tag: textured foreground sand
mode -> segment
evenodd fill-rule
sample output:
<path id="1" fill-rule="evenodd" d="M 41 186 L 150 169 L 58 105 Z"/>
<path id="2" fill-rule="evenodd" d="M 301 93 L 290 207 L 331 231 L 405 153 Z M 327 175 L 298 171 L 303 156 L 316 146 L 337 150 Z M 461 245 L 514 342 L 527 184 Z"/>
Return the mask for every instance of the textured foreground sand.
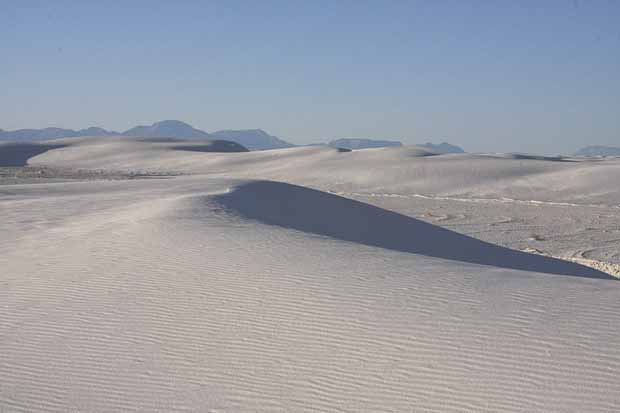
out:
<path id="1" fill-rule="evenodd" d="M 538 201 L 538 219 L 551 224 L 554 215 L 577 222 L 598 214 L 618 226 L 619 191 L 609 184 L 620 177 L 617 162 L 568 163 L 473 156 L 422 157 L 413 149 L 344 153 L 318 148 L 239 154 L 217 154 L 163 149 L 154 144 L 142 149 L 119 140 L 105 145 L 71 146 L 41 154 L 30 163 L 105 169 L 168 172 L 196 174 L 161 179 L 1 185 L 0 191 L 0 411 L 620 411 L 620 283 L 605 274 L 574 264 L 513 252 L 454 233 L 412 218 L 432 209 L 424 221 L 441 225 L 440 210 L 448 223 L 468 222 L 489 229 L 501 213 L 525 220 Z M 322 191 L 267 181 L 251 182 L 243 178 L 266 178 L 311 186 Z M 517 241 L 497 231 L 491 233 L 506 245 Z M 559 242 L 548 244 L 564 252 L 571 247 Z M 355 202 L 348 197 L 363 200 L 395 212 Z M 324 191 L 347 193 L 343 199 Z M 544 224 L 534 230 L 545 236 Z"/>

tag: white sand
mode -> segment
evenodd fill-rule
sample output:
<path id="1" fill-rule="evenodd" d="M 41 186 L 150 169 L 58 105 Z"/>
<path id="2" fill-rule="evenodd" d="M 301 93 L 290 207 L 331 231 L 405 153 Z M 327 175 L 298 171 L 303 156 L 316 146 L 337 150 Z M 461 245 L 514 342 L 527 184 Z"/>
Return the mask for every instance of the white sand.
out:
<path id="1" fill-rule="evenodd" d="M 620 402 L 620 283 L 592 269 L 544 257 L 514 252 L 442 229 L 439 225 L 511 247 L 524 239 L 503 235 L 506 224 L 519 235 L 523 225 L 557 241 L 533 241 L 567 252 L 578 238 L 577 250 L 587 250 L 583 232 L 572 237 L 553 227 L 554 219 L 590 225 L 602 234 L 595 221 L 619 225 L 619 162 L 560 162 L 465 155 L 423 157 L 420 150 L 405 148 L 339 153 L 328 148 L 297 148 L 257 153 L 205 153 L 173 150 L 167 143 L 137 143 L 115 138 L 88 142 L 80 139 L 31 159 L 30 164 L 130 171 L 181 172 L 195 174 L 164 179 L 33 184 L 0 186 L 0 411 L 487 411 L 619 411 Z M 247 178 L 288 182 L 313 187 L 321 191 Z M 394 212 L 353 201 L 366 201 Z M 323 192 L 341 192 L 347 199 Z"/>

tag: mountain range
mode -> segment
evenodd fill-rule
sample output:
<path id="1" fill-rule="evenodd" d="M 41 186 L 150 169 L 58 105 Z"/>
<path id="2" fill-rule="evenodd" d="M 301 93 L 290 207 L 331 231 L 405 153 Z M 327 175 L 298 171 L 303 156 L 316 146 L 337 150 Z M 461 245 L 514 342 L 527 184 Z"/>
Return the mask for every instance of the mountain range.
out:
<path id="1" fill-rule="evenodd" d="M 238 143 L 251 150 L 262 150 L 291 147 L 295 146 L 260 129 L 238 130 L 223 130 L 210 133 L 197 129 L 186 123 L 176 120 L 165 120 L 146 126 L 136 126 L 123 132 L 110 131 L 97 127 L 93 127 L 77 130 L 60 128 L 26 129 L 7 131 L 0 129 L 0 141 L 12 141 L 27 142 L 48 140 L 67 137 L 88 136 L 124 136 L 170 138 L 175 138 L 191 140 L 201 139 L 216 140 L 228 140 Z"/>
<path id="2" fill-rule="evenodd" d="M 252 151 L 285 148 L 298 146 L 272 135 L 260 129 L 230 130 L 222 130 L 210 133 L 195 128 L 184 122 L 176 120 L 165 120 L 151 124 L 136 126 L 123 132 L 110 131 L 99 127 L 92 127 L 77 130 L 60 128 L 26 129 L 7 131 L 0 129 L 0 141 L 11 141 L 26 142 L 41 141 L 66 137 L 89 136 L 124 136 L 170 138 L 175 138 L 191 140 L 228 140 L 239 144 Z M 344 138 L 330 141 L 327 145 L 346 149 L 357 149 L 387 147 L 395 147 L 404 145 L 399 141 L 378 139 L 352 138 Z M 444 142 L 438 145 L 430 143 L 419 145 L 438 153 L 463 152 L 461 148 Z"/>
<path id="3" fill-rule="evenodd" d="M 237 142 L 252 151 L 257 150 L 287 148 L 297 146 L 271 135 L 260 129 L 250 129 L 248 130 L 224 130 L 213 132 L 211 135 L 221 139 Z"/>
<path id="4" fill-rule="evenodd" d="M 365 139 L 357 138 L 341 138 L 329 142 L 328 146 L 353 150 L 370 148 L 391 147 L 398 147 L 403 146 L 402 142 L 394 140 Z M 416 144 L 415 146 L 429 150 L 432 152 L 440 154 L 453 153 L 463 153 L 465 152 L 461 147 L 444 142 L 437 144 L 428 142 L 423 144 Z"/>
<path id="5" fill-rule="evenodd" d="M 0 129 L 0 141 L 4 140 L 5 141 L 11 140 L 18 141 L 37 141 L 67 137 L 88 136 L 106 136 L 121 135 L 118 132 L 110 131 L 97 127 L 91 127 L 84 129 L 76 130 L 51 127 L 50 128 L 38 129 L 22 129 L 10 131 L 7 131 Z"/>
<path id="6" fill-rule="evenodd" d="M 620 147 L 600 146 L 588 146 L 581 149 L 575 153 L 575 156 L 620 156 Z"/>

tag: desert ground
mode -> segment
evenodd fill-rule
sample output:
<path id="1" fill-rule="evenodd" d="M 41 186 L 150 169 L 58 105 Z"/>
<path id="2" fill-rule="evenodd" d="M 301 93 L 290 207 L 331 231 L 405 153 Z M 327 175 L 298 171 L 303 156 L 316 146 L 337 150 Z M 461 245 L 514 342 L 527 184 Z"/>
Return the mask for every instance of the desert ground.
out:
<path id="1" fill-rule="evenodd" d="M 303 147 L 253 152 L 229 152 L 226 144 L 118 137 L 85 137 L 0 147 L 0 306 L 0 412 L 28 411 L 389 412 L 503 411 L 542 412 L 620 412 L 620 158 L 539 157 L 507 154 L 435 154 L 415 147 L 368 149 L 348 152 L 326 147 Z"/>

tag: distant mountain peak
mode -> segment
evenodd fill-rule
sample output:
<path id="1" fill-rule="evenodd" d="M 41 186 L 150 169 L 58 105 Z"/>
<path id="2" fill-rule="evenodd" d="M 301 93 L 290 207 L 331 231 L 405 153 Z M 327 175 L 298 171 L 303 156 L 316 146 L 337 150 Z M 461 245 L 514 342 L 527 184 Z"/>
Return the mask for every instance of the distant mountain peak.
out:
<path id="1" fill-rule="evenodd" d="M 224 139 L 236 142 L 251 150 L 263 150 L 285 148 L 293 147 L 294 145 L 275 136 L 270 135 L 262 129 L 246 129 L 244 130 L 222 130 L 211 133 L 212 135 L 220 139 Z"/>
<path id="2" fill-rule="evenodd" d="M 164 120 L 162 121 L 156 122 L 148 126 L 137 126 L 124 132 L 123 135 L 130 136 L 153 137 L 169 137 L 190 139 L 195 138 L 209 138 L 210 136 L 207 132 L 197 129 L 186 123 L 178 120 Z"/>
<path id="3" fill-rule="evenodd" d="M 105 136 L 116 135 L 120 134 L 118 132 L 110 131 L 104 129 L 100 127 L 90 127 L 76 131 L 78 135 L 87 136 Z"/>
<path id="4" fill-rule="evenodd" d="M 192 126 L 185 122 L 178 120 L 164 120 L 153 123 L 151 126 L 169 126 L 188 127 L 193 128 Z"/>

